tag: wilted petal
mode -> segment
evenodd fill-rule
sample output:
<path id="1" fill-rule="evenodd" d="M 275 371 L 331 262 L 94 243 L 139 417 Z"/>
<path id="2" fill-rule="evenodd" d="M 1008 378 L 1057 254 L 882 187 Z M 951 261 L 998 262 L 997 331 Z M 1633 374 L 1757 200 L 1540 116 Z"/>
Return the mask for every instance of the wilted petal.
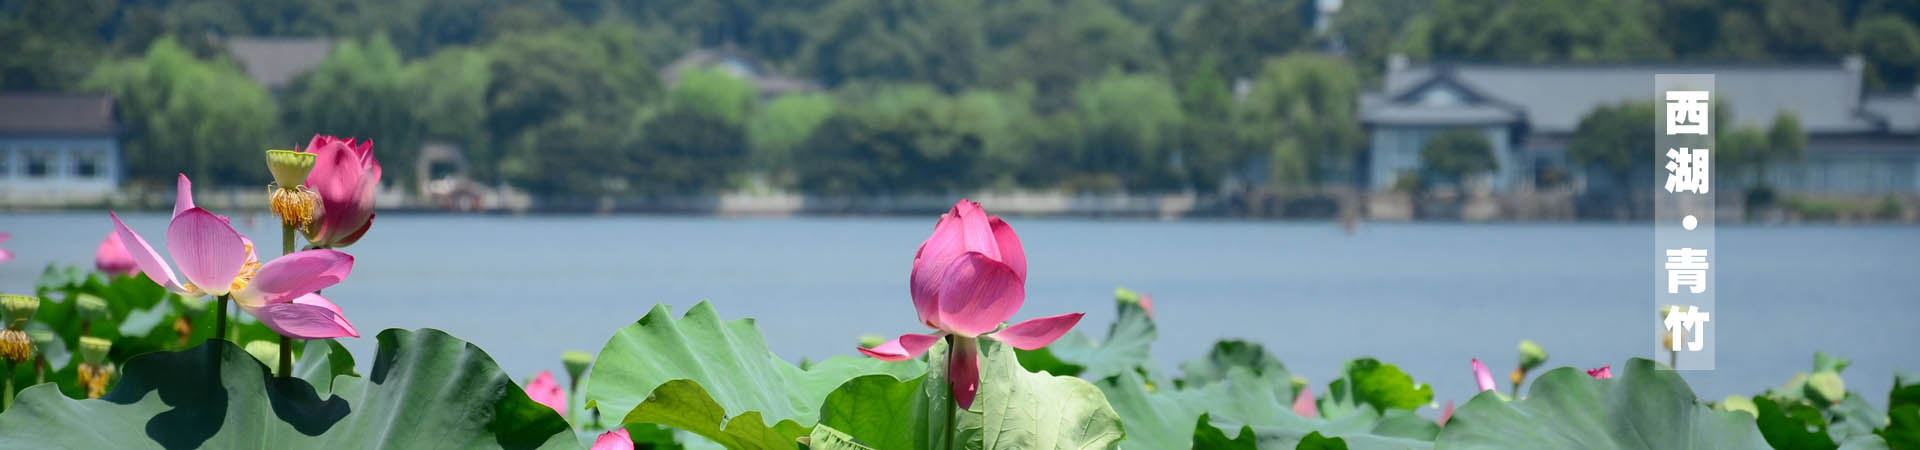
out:
<path id="1" fill-rule="evenodd" d="M 1479 391 L 1488 391 L 1495 390 L 1496 386 L 1489 370 L 1485 365 L 1476 358 L 1472 359 L 1472 366 L 1476 384 Z"/>
<path id="2" fill-rule="evenodd" d="M 969 409 L 977 393 L 980 376 L 978 344 L 976 340 L 967 338 L 956 339 L 948 369 L 949 381 L 954 399 L 961 409 Z"/>
<path id="3" fill-rule="evenodd" d="M 553 378 L 550 371 L 542 371 L 529 382 L 525 389 L 528 396 L 536 402 L 547 406 L 558 412 L 564 417 L 567 409 L 567 401 L 566 394 Z"/>
<path id="4" fill-rule="evenodd" d="M 1027 276 L 1027 263 L 1023 247 L 1017 235 L 1010 226 L 998 217 L 989 217 L 989 223 L 999 251 L 1001 261 L 1010 267 L 1024 280 Z"/>
<path id="5" fill-rule="evenodd" d="M 167 264 L 145 240 L 121 221 L 113 211 L 108 212 L 115 226 L 115 233 L 123 243 L 132 243 L 133 247 L 128 247 L 128 252 L 139 272 L 146 274 L 149 279 L 171 291 L 182 293 L 186 291 L 176 280 L 175 274 Z"/>
<path id="6" fill-rule="evenodd" d="M 168 247 L 173 260 L 180 265 L 181 273 L 201 290 L 213 295 L 226 295 L 234 280 L 248 260 L 248 247 L 243 237 L 224 220 L 203 209 L 192 208 L 175 216 L 168 230 Z"/>
<path id="7" fill-rule="evenodd" d="M 357 331 L 346 319 L 337 305 L 316 294 L 307 294 L 287 303 L 271 303 L 259 307 L 243 308 L 258 319 L 266 326 L 281 335 L 299 339 L 324 339 L 344 337 L 358 337 Z"/>
<path id="8" fill-rule="evenodd" d="M 941 335 L 935 334 L 904 334 L 898 338 L 886 342 L 872 348 L 859 348 L 861 352 L 874 358 L 889 361 L 900 361 L 916 357 L 927 351 L 932 345 L 940 340 Z"/>
<path id="9" fill-rule="evenodd" d="M 1023 350 L 1034 350 L 1048 345 L 1059 338 L 1072 328 L 1083 317 L 1085 313 L 1070 313 L 1033 319 L 1012 325 L 991 335 L 993 339 Z"/>
<path id="10" fill-rule="evenodd" d="M 972 337 L 992 331 L 1015 314 L 1024 302 L 1024 282 L 1007 266 L 981 253 L 969 252 L 956 260 L 941 279 L 939 295 L 940 322 L 945 330 L 967 337 Z"/>
<path id="11" fill-rule="evenodd" d="M 253 279 L 241 292 L 235 293 L 235 299 L 243 305 L 255 307 L 271 303 L 285 303 L 299 296 L 312 293 L 338 283 L 350 274 L 354 261 L 353 257 L 343 252 L 327 249 L 302 251 L 276 258 L 261 266 Z"/>
<path id="12" fill-rule="evenodd" d="M 1310 386 L 1305 386 L 1296 398 L 1292 406 L 1293 412 L 1304 417 L 1313 418 L 1319 417 L 1319 413 L 1317 409 L 1317 405 Z"/>
<path id="13" fill-rule="evenodd" d="M 176 201 L 173 211 L 173 217 L 177 217 L 182 213 L 188 210 L 196 207 L 193 197 L 191 182 L 185 174 L 179 174 L 177 178 L 176 189 Z"/>
<path id="14" fill-rule="evenodd" d="M 634 450 L 635 448 L 629 433 L 623 429 L 619 429 L 601 434 L 596 440 L 590 450 Z"/>
<path id="15" fill-rule="evenodd" d="M 1596 379 L 1610 379 L 1613 377 L 1610 370 L 1610 365 L 1606 365 L 1598 368 L 1592 369 L 1586 371 L 1589 376 Z"/>

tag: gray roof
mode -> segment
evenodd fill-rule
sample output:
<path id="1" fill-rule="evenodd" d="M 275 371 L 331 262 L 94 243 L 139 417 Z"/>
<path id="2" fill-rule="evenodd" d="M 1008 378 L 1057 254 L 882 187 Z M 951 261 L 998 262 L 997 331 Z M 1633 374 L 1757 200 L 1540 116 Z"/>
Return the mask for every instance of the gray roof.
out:
<path id="1" fill-rule="evenodd" d="M 227 50 L 244 69 L 251 79 L 271 89 L 285 86 L 294 78 L 317 67 L 331 51 L 332 43 L 326 39 L 314 38 L 227 38 L 224 43 Z"/>
<path id="2" fill-rule="evenodd" d="M 1652 101 L 1654 74 L 1714 73 L 1716 99 L 1730 103 L 1735 124 L 1765 126 L 1781 110 L 1796 112 L 1808 133 L 1858 133 L 1882 131 L 1881 122 L 1863 109 L 1860 71 L 1843 63 L 1816 65 L 1720 65 L 1686 64 L 1641 65 L 1484 65 L 1443 63 L 1411 66 L 1387 72 L 1384 96 L 1400 101 L 1374 106 L 1382 111 L 1363 111 L 1363 115 L 1389 116 L 1413 114 L 1396 110 L 1417 106 L 1407 98 L 1434 84 L 1453 84 L 1468 91 L 1472 101 L 1502 104 L 1523 116 L 1534 133 L 1571 133 L 1584 115 L 1597 107 L 1627 101 Z"/>
<path id="3" fill-rule="evenodd" d="M 1864 109 L 1884 119 L 1890 132 L 1902 134 L 1920 134 L 1920 88 L 1911 94 L 1869 96 L 1865 101 Z"/>
<path id="4" fill-rule="evenodd" d="M 100 94 L 17 93 L 0 94 L 0 135 L 114 135 L 120 129 L 114 117 L 114 102 L 111 96 Z"/>

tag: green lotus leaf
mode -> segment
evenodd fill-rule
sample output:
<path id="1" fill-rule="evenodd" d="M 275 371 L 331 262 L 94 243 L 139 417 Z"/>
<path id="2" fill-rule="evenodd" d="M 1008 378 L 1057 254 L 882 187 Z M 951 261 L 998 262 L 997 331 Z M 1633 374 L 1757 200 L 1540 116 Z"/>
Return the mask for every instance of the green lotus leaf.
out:
<path id="1" fill-rule="evenodd" d="M 1120 418 L 1097 387 L 1079 378 L 1031 372 L 1020 366 L 1012 348 L 990 340 L 981 340 L 981 386 L 971 410 L 953 410 L 955 448 L 986 450 L 1036 449 L 1049 450 L 1116 448 L 1124 436 Z M 953 405 L 944 377 L 945 342 L 930 348 L 930 369 L 926 376 L 905 380 L 883 374 L 854 379 L 832 392 L 822 409 L 821 423 L 878 450 L 908 450 L 946 447 L 948 405 Z"/>
<path id="2" fill-rule="evenodd" d="M 924 364 L 916 361 L 888 362 L 862 357 L 841 356 L 822 361 L 804 370 L 779 358 L 766 348 L 765 341 L 751 318 L 722 322 L 711 304 L 703 301 L 675 320 L 667 306 L 659 305 L 635 323 L 617 332 L 597 355 L 592 375 L 584 385 L 588 398 L 605 414 L 619 419 L 620 424 L 653 423 L 690 431 L 733 449 L 792 449 L 818 420 L 818 409 L 830 392 L 848 380 L 864 375 L 885 374 L 906 377 L 924 373 Z"/>
<path id="3" fill-rule="evenodd" d="M 1317 432 L 1304 436 L 1295 448 L 1297 450 L 1348 450 L 1346 443 L 1343 439 L 1336 437 L 1331 438 L 1324 436 Z"/>
<path id="4" fill-rule="evenodd" d="M 1819 409 L 1801 402 L 1782 404 L 1762 396 L 1752 398 L 1757 413 L 1756 425 L 1768 443 L 1775 448 L 1806 449 L 1813 450 L 1831 450 L 1839 447 L 1829 434 L 1827 422 Z"/>
<path id="5" fill-rule="evenodd" d="M 1765 440 L 1752 417 L 1742 412 L 1715 411 L 1700 402 L 1677 372 L 1658 369 L 1651 360 L 1637 358 L 1629 361 L 1611 380 L 1597 380 L 1574 368 L 1559 368 L 1541 375 L 1530 388 L 1526 399 L 1505 402 L 1494 393 L 1482 393 L 1457 409 L 1436 440 L 1436 447 L 1452 449 L 1571 448 L 1596 449 L 1739 449 L 1768 448 Z"/>
<path id="6" fill-rule="evenodd" d="M 129 360 L 123 368 L 124 377 L 104 398 L 93 400 L 71 400 L 47 384 L 24 390 L 13 408 L 0 415 L 0 448 L 258 448 L 285 449 L 398 448 L 568 448 L 578 445 L 563 419 L 549 409 L 534 402 L 479 348 L 433 329 L 417 331 L 389 330 L 381 332 L 374 366 L 368 377 L 335 377 L 331 395 L 321 395 L 303 379 L 272 377 L 267 369 L 237 345 L 216 340 L 186 351 L 149 353 Z"/>
<path id="7" fill-rule="evenodd" d="M 1225 379 L 1230 368 L 1237 367 L 1247 368 L 1257 374 L 1263 374 L 1269 372 L 1286 372 L 1285 366 L 1260 344 L 1241 340 L 1221 340 L 1216 343 L 1206 356 L 1200 359 L 1185 362 L 1180 365 L 1183 376 L 1177 383 L 1181 388 L 1203 386 L 1209 383 Z"/>
<path id="8" fill-rule="evenodd" d="M 877 450 L 873 447 L 868 446 L 858 441 L 849 435 L 825 425 L 816 425 L 805 442 L 809 450 Z"/>
<path id="9" fill-rule="evenodd" d="M 1437 427 L 1431 421 L 1404 410 L 1393 410 L 1385 417 L 1370 408 L 1332 419 L 1302 417 L 1290 410 L 1290 394 L 1283 391 L 1287 376 L 1283 371 L 1257 375 L 1244 366 L 1229 369 L 1224 379 L 1206 386 L 1172 391 L 1148 392 L 1138 374 L 1126 373 L 1097 382 L 1121 416 L 1128 432 L 1127 448 L 1176 449 L 1235 448 L 1238 444 L 1277 449 L 1292 448 L 1309 434 L 1340 437 L 1355 448 L 1405 449 L 1429 447 Z M 1231 438 L 1225 431 L 1241 430 Z M 1217 422 L 1225 428 L 1214 428 L 1212 422 Z"/>
<path id="10" fill-rule="evenodd" d="M 305 350 L 292 367 L 294 376 L 308 381 L 320 395 L 326 395 L 331 391 L 334 379 L 341 375 L 357 376 L 352 355 L 343 345 L 332 339 L 308 340 L 304 345 Z"/>
<path id="11" fill-rule="evenodd" d="M 1158 338 L 1156 325 L 1137 301 L 1116 301 L 1116 317 L 1109 329 L 1105 340 L 1097 343 L 1078 331 L 1070 332 L 1047 347 L 1032 351 L 1018 351 L 1021 365 L 1031 371 L 1044 371 L 1058 375 L 1077 375 L 1090 380 L 1096 380 L 1112 376 L 1124 371 L 1133 371 L 1148 367 L 1151 344 Z"/>
<path id="12" fill-rule="evenodd" d="M 1357 410 L 1362 405 L 1372 406 L 1380 413 L 1395 409 L 1413 410 L 1432 401 L 1433 394 L 1431 386 L 1415 382 L 1412 378 L 1394 365 L 1386 364 L 1371 358 L 1362 358 L 1348 361 L 1343 369 L 1344 376 L 1331 382 L 1328 387 L 1327 396 L 1321 403 L 1323 415 L 1330 417 L 1339 417 Z"/>

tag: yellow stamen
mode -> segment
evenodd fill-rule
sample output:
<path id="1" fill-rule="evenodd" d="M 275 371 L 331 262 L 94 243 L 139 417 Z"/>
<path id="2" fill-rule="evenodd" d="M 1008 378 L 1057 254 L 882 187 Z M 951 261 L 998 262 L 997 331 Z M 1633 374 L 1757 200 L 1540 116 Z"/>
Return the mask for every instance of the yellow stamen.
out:
<path id="1" fill-rule="evenodd" d="M 107 392 L 107 385 L 113 376 L 113 369 L 107 365 L 96 365 L 88 363 L 81 363 L 77 369 L 77 382 L 86 389 L 87 399 L 98 399 Z"/>
<path id="2" fill-rule="evenodd" d="M 239 292 L 253 279 L 261 265 L 256 258 L 250 257 L 237 274 L 234 280 L 230 285 L 229 292 Z M 245 244 L 246 255 L 254 255 L 254 247 L 250 244 Z"/>
<path id="3" fill-rule="evenodd" d="M 283 224 L 297 228 L 305 227 L 314 222 L 321 212 L 320 199 L 316 192 L 304 186 L 286 187 L 279 185 L 270 188 L 270 210 L 278 217 L 282 219 Z"/>
<path id="4" fill-rule="evenodd" d="M 23 331 L 14 329 L 0 329 L 0 356 L 11 362 L 16 364 L 24 362 L 30 359 L 33 353 L 33 346 L 31 338 Z"/>

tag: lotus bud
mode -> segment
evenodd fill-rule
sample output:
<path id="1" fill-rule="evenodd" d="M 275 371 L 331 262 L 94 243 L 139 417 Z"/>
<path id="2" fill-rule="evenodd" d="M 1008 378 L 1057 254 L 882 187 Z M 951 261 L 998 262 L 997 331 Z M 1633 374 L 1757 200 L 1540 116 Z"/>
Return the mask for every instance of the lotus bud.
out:
<path id="1" fill-rule="evenodd" d="M 1844 382 L 1839 373 L 1832 371 L 1821 371 L 1808 376 L 1804 388 L 1804 393 L 1807 399 L 1814 402 L 1819 406 L 1823 408 L 1837 404 L 1845 397 L 1846 393 Z"/>
<path id="2" fill-rule="evenodd" d="M 107 384 L 113 376 L 113 368 L 107 361 L 107 356 L 111 349 L 112 342 L 102 338 L 87 336 L 82 336 L 79 343 L 83 361 L 77 368 L 77 382 L 86 389 L 88 398 L 100 398 L 106 391 Z"/>
<path id="3" fill-rule="evenodd" d="M 263 340 L 258 340 L 247 343 L 244 348 L 247 352 L 257 359 L 264 365 L 268 366 L 269 370 L 273 370 L 277 360 L 280 349 L 280 345 L 275 342 Z"/>
<path id="4" fill-rule="evenodd" d="M 274 186 L 270 187 L 270 207 L 276 216 L 280 217 L 284 225 L 299 228 L 305 227 L 313 222 L 321 212 L 320 199 L 317 193 L 303 184 L 316 163 L 316 154 L 289 150 L 268 150 L 267 155 L 267 162 L 274 179 Z"/>
<path id="5" fill-rule="evenodd" d="M 37 297 L 7 294 L 0 296 L 0 312 L 4 312 L 5 329 L 0 331 L 0 356 L 15 364 L 27 361 L 33 356 L 34 346 L 30 337 L 25 333 L 24 328 L 38 308 L 39 301 Z"/>
<path id="6" fill-rule="evenodd" d="M 860 336 L 858 344 L 860 348 L 872 349 L 886 343 L 887 338 L 883 336 L 869 334 Z"/>
<path id="7" fill-rule="evenodd" d="M 106 300 L 88 293 L 80 293 L 75 301 L 76 309 L 81 320 L 86 321 L 96 321 L 105 318 L 108 311 L 108 304 Z"/>
<path id="8" fill-rule="evenodd" d="M 1114 294 L 1115 300 L 1120 303 L 1132 303 L 1137 304 L 1140 300 L 1139 294 L 1134 291 L 1123 287 L 1115 288 Z"/>
<path id="9" fill-rule="evenodd" d="M 585 352 L 575 351 L 567 351 L 562 354 L 563 364 L 572 380 L 579 380 L 586 371 L 594 362 L 594 356 Z"/>
<path id="10" fill-rule="evenodd" d="M 1548 358 L 1548 354 L 1543 348 L 1533 341 L 1529 340 L 1522 340 L 1519 344 L 1518 349 L 1520 361 L 1520 370 L 1524 372 L 1528 372 L 1544 364 Z"/>

